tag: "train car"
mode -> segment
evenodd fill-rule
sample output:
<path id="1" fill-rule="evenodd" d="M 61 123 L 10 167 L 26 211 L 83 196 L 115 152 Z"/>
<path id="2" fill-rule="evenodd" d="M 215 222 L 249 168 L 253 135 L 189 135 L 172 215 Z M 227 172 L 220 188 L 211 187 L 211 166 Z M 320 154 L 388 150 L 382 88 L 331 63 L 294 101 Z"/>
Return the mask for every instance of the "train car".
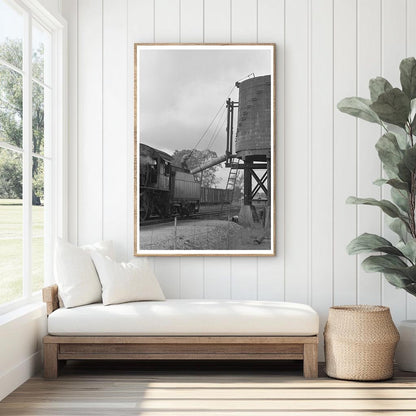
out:
<path id="1" fill-rule="evenodd" d="M 140 189 L 140 220 L 144 221 L 152 216 L 167 217 L 174 215 L 186 216 L 199 211 L 200 195 L 200 184 L 191 173 L 187 172 L 184 168 L 173 164 L 173 158 L 169 154 L 141 143 L 140 146 L 140 167 L 139 171 Z"/>
<path id="2" fill-rule="evenodd" d="M 200 203 L 205 205 L 216 204 L 221 204 L 225 203 L 228 204 L 232 202 L 233 192 L 231 189 L 223 189 L 203 187 L 201 189 L 201 196 Z"/>
<path id="3" fill-rule="evenodd" d="M 173 167 L 173 175 L 174 179 L 172 183 L 171 196 L 171 207 L 172 213 L 176 213 L 182 216 L 187 216 L 199 211 L 201 187 L 200 182 L 195 179 L 193 175 L 188 172 L 182 171 L 177 167 Z"/>

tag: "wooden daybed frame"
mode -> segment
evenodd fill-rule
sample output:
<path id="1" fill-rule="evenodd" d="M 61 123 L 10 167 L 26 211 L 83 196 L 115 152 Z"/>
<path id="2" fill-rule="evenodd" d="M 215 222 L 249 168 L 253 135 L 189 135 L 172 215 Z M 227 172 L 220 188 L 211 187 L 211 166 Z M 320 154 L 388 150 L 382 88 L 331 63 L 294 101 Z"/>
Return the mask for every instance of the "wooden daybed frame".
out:
<path id="1" fill-rule="evenodd" d="M 218 360 L 303 360 L 303 372 L 305 378 L 316 378 L 318 374 L 318 357 L 317 353 L 318 335 L 312 336 L 58 336 L 48 335 L 43 338 L 44 352 L 44 377 L 49 379 L 58 377 L 60 367 L 69 359 L 95 359 L 134 360 L 205 360 L 209 359 Z M 43 289 L 43 301 L 47 304 L 47 315 L 59 308 L 58 287 L 54 285 Z"/>

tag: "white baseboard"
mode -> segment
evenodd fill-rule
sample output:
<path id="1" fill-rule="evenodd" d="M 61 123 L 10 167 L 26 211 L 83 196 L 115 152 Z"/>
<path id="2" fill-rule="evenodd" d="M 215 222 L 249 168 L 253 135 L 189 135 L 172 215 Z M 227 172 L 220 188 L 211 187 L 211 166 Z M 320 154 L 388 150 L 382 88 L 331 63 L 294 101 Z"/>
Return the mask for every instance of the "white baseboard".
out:
<path id="1" fill-rule="evenodd" d="M 4 372 L 0 374 L 0 401 L 2 400 L 27 380 L 33 376 L 36 372 L 40 370 L 42 361 L 42 355 L 40 350 L 30 356 L 26 359 L 15 366 L 11 369 Z"/>

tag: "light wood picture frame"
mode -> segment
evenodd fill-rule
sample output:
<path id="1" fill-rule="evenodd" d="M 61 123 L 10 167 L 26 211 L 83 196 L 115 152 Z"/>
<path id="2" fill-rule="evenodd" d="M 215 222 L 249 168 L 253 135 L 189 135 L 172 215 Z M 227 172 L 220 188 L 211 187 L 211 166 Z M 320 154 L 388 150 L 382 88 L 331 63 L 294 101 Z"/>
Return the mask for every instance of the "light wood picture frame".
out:
<path id="1" fill-rule="evenodd" d="M 274 256 L 276 252 L 276 198 L 275 81 L 275 44 L 149 44 L 135 43 L 134 48 L 134 256 Z"/>

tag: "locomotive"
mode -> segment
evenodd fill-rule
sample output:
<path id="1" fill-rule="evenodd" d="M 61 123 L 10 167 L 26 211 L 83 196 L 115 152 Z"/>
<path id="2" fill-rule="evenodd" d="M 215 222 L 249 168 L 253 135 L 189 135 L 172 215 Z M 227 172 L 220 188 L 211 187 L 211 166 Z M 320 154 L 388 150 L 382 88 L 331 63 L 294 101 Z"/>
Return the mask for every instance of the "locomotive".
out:
<path id="1" fill-rule="evenodd" d="M 200 181 L 197 176 L 192 174 L 185 166 L 174 163 L 173 158 L 171 155 L 142 143 L 140 143 L 140 167 L 139 171 L 140 197 L 140 221 L 144 221 L 148 219 L 152 216 L 156 216 L 164 218 L 176 215 L 183 216 L 188 216 L 199 212 L 201 204 L 208 204 L 231 203 L 232 194 L 227 190 L 202 187 Z"/>

